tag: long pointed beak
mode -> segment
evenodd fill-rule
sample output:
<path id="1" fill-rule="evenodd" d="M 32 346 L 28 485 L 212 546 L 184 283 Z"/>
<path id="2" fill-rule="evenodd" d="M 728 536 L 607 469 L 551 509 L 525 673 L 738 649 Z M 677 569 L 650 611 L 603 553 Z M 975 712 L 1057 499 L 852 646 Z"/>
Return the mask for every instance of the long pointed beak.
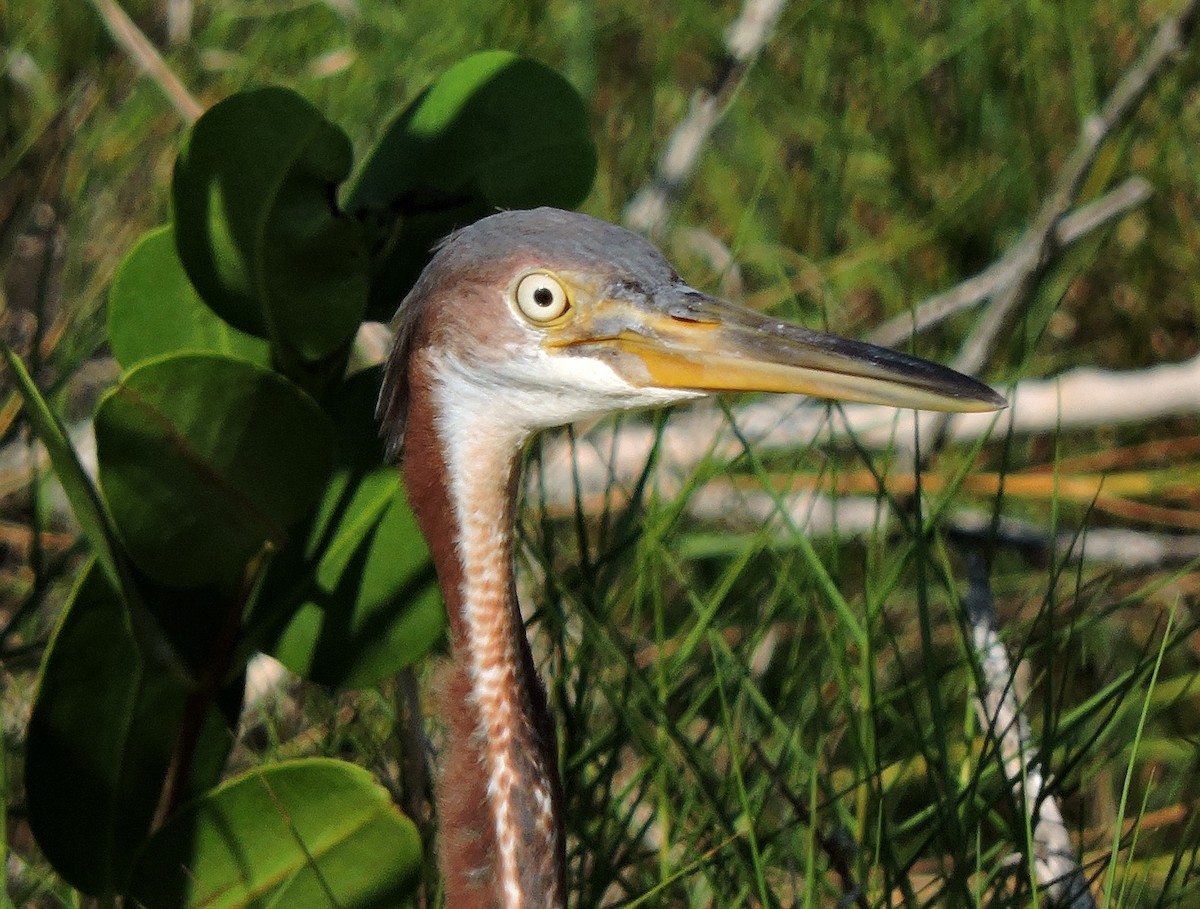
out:
<path id="1" fill-rule="evenodd" d="M 673 288 L 658 295 L 652 307 L 623 300 L 605 300 L 567 343 L 577 353 L 599 352 L 627 381 L 640 386 L 708 392 L 771 391 L 928 410 L 959 412 L 987 412 L 1008 406 L 1004 398 L 979 381 L 932 362 L 884 348 L 789 324 L 699 293 L 688 288 Z"/>

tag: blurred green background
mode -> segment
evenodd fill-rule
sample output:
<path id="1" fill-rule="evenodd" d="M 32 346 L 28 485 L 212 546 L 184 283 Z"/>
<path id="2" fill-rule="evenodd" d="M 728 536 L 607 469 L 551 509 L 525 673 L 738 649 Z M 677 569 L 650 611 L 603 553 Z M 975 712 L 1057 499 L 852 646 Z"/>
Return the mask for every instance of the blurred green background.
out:
<path id="1" fill-rule="evenodd" d="M 838 0 L 792 4 L 734 99 L 671 216 L 672 226 L 702 228 L 730 249 L 743 271 L 747 303 L 855 336 L 982 269 L 1015 241 L 1035 213 L 1087 117 L 1150 40 L 1154 25 L 1176 3 L 1065 0 Z M 717 84 L 724 64 L 724 31 L 741 9 L 731 2 L 354 2 L 197 1 L 174 42 L 168 36 L 167 3 L 138 0 L 124 7 L 202 106 L 247 87 L 280 83 L 300 92 L 351 135 L 359 161 L 392 114 L 464 53 L 497 46 L 535 57 L 567 75 L 590 109 L 601 169 L 583 210 L 614 221 L 648 178 L 695 91 Z M 115 268 L 137 236 L 167 219 L 171 169 L 186 125 L 156 84 L 115 47 L 93 4 L 75 1 L 0 0 L 0 264 L 4 277 L 0 324 L 65 416 L 83 418 L 116 369 L 105 364 L 104 301 Z M 1139 781 L 1146 840 L 1118 860 L 1124 886 L 1111 905 L 1200 905 L 1196 883 L 1197 693 L 1199 573 L 1194 568 L 1118 572 L 1012 559 L 1002 562 L 997 595 L 1013 627 L 1013 652 L 1035 640 L 1036 726 L 1078 729 L 1062 753 L 1071 827 L 1084 841 L 1090 875 L 1103 878 L 1125 777 Z M 1150 202 L 1069 250 L 1041 283 L 1035 304 L 985 377 L 998 384 L 1084 365 L 1131 370 L 1200 353 L 1200 57 L 1193 43 L 1101 153 L 1084 189 L 1083 202 L 1137 173 L 1154 187 Z M 705 811 L 720 812 L 692 753 L 680 780 L 675 742 L 621 796 L 660 821 L 657 842 L 630 819 L 572 829 L 603 872 L 577 858 L 578 893 L 581 906 L 645 898 L 652 905 L 833 904 L 834 894 L 797 880 L 822 862 L 803 824 L 756 850 L 710 839 Z M 979 905 L 1001 899 L 1005 846 L 989 845 L 1012 818 L 989 818 L 979 844 L 954 842 L 954 824 L 924 835 L 929 747 L 922 708 L 909 711 L 905 656 L 919 649 L 913 614 L 904 611 L 879 648 L 898 699 L 874 729 L 885 744 L 871 760 L 822 758 L 824 798 L 861 843 L 895 813 L 897 854 L 878 846 L 864 858 L 873 904 L 969 904 L 966 876 L 980 872 Z M 249 747 L 273 753 L 334 753 L 385 768 L 401 696 L 395 691 L 341 694 L 305 689 L 290 719 L 263 721 Z M 1195 504 L 1200 477 L 1194 414 L 1154 422 L 1013 441 L 1004 452 L 984 452 L 993 465 L 1039 463 L 1153 441 L 1176 474 L 1175 498 Z M 74 565 L 64 530 L 36 506 L 26 467 L 4 462 L 0 613 L 7 617 L 45 575 L 29 566 L 48 557 L 66 586 Z M 650 541 L 605 577 L 678 590 L 706 583 L 778 604 L 795 590 L 758 591 L 755 581 L 791 565 L 759 535 L 727 563 L 685 557 L 661 574 L 646 567 L 680 529 L 671 513 L 647 524 Z M 54 583 L 1 660 L 6 745 L 17 756 L 33 673 L 55 616 Z M 637 718 L 617 717 L 573 716 L 565 747 L 575 786 L 602 781 L 575 806 L 592 812 L 614 778 L 594 773 L 582 724 L 615 754 Z M 1170 609 L 1176 610 L 1163 695 L 1155 694 L 1153 747 L 1137 756 L 1126 751 L 1141 707 L 1152 703 L 1146 680 Z M 873 587 L 862 575 L 885 573 L 883 536 L 858 560 L 821 548 L 848 591 Z M 693 285 L 719 290 L 722 272 L 673 232 L 664 248 Z M 1012 513 L 1077 528 L 1089 513 L 1047 494 L 1012 506 Z M 548 554 L 537 605 L 558 608 L 581 578 Z M 968 313 L 917 339 L 918 353 L 948 360 L 972 321 Z M 544 518 L 525 532 L 539 553 L 582 545 Z M 702 674 L 749 663 L 757 637 L 703 661 Z M 7 443 L 19 438 L 16 398 L 0 385 L 0 432 Z M 74 898 L 43 869 L 34 904 L 71 905 Z M 859 695 L 847 690 L 814 708 L 824 720 L 857 709 Z M 36 865 L 36 850 L 21 838 L 19 795 L 10 824 L 14 852 Z M 712 690 L 655 680 L 667 705 Z M 958 715 L 965 769 L 979 731 Z M 814 661 L 837 659 L 837 637 L 826 635 Z M 563 710 L 584 702 L 569 685 L 555 694 Z M 847 680 L 837 670 L 811 672 L 813 686 Z M 732 743 L 750 736 L 736 719 L 720 727 Z M 703 741 L 702 754 L 728 771 L 727 754 Z M 733 798 L 728 829 L 746 830 Z M 944 663 L 967 680 L 962 653 Z M 795 770 L 802 793 L 814 765 Z M 1053 619 L 1059 602 L 1071 604 L 1070 619 Z M 898 882 L 942 881 L 928 892 Z M 1099 696 L 1118 684 L 1120 704 Z"/>
<path id="2" fill-rule="evenodd" d="M 752 302 L 784 304 L 797 315 L 858 333 L 991 262 L 1026 224 L 1073 143 L 1081 122 L 1141 49 L 1168 3 L 1001 2 L 879 3 L 791 3 L 684 193 L 676 221 L 714 232 L 748 269 Z M 249 86 L 276 82 L 297 89 L 351 134 L 360 160 L 388 117 L 452 62 L 472 50 L 501 46 L 542 60 L 567 75 L 591 106 L 602 170 L 585 210 L 614 220 L 650 174 L 668 133 L 685 112 L 692 92 L 719 79 L 724 30 L 740 10 L 736 3 L 518 3 L 458 9 L 444 3 L 201 3 L 184 42 L 165 51 L 167 62 L 203 105 Z M 1 9 L 7 70 L 2 87 L 6 249 L 23 224 L 17 214 L 33 183 L 53 202 L 66 240 L 61 280 L 80 348 L 99 343 L 97 314 L 115 262 L 138 232 L 165 219 L 169 173 L 183 124 L 156 87 L 115 49 L 91 4 L 6 1 Z M 1106 236 L 1105 247 L 1075 274 L 1033 366 L 1038 374 L 1081 362 L 1127 368 L 1196 352 L 1197 100 L 1194 56 L 1164 80 L 1127 129 L 1106 148 L 1085 198 L 1132 170 L 1145 175 L 1156 188 L 1152 203 Z M 164 3 L 138 2 L 128 10 L 147 36 L 165 45 Z"/>

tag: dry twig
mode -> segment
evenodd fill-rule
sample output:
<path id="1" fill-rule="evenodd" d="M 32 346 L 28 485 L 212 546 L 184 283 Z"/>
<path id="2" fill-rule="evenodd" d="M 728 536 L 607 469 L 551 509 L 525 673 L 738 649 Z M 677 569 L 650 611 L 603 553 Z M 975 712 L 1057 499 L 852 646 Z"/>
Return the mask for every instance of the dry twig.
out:
<path id="1" fill-rule="evenodd" d="M 683 185 L 691 175 L 711 134 L 728 109 L 729 105 L 753 63 L 772 34 L 785 5 L 784 0 L 746 0 L 740 15 L 727 29 L 725 35 L 727 56 L 719 82 L 714 88 L 697 92 L 692 98 L 688 113 L 677 125 L 667 142 L 653 179 L 637 193 L 626 207 L 623 222 L 633 230 L 653 236 L 659 233 L 665 224 L 671 206 Z"/>
<path id="2" fill-rule="evenodd" d="M 917 306 L 914 312 L 903 313 L 868 334 L 868 341 L 887 346 L 897 346 L 914 334 L 939 324 L 955 314 L 971 308 L 988 299 L 1018 279 L 1020 275 L 1036 265 L 1034 258 L 1036 250 L 1027 243 L 1019 243 L 984 270 L 950 289 L 931 297 Z M 1139 176 L 1133 176 L 1103 196 L 1070 212 L 1054 227 L 1054 250 L 1061 250 L 1100 227 L 1113 221 L 1147 201 L 1153 192 L 1149 182 Z"/>
<path id="3" fill-rule="evenodd" d="M 1148 93 L 1155 80 L 1180 53 L 1193 32 L 1200 7 L 1200 0 L 1188 0 L 1176 15 L 1163 18 L 1144 53 L 1121 77 L 1101 106 L 1100 111 L 1085 120 L 1074 148 L 1059 172 L 1049 193 L 1014 254 L 1029 264 L 993 295 L 990 307 L 984 311 L 953 363 L 954 368 L 971 375 L 977 375 L 991 359 L 998 344 L 1008 333 L 1030 301 L 1044 271 L 1055 255 L 1059 224 L 1076 203 L 1087 176 L 1100 150 L 1111 134 L 1127 121 Z M 936 441 L 928 450 L 933 455 L 944 442 L 950 418 L 943 414 L 933 414 L 922 419 L 922 437 Z"/>
<path id="4" fill-rule="evenodd" d="M 1026 521 L 1007 517 L 995 518 L 991 513 L 970 509 L 957 509 L 940 517 L 939 526 L 950 540 L 976 547 L 982 545 L 1002 546 L 1041 559 L 1054 559 L 1138 570 L 1185 564 L 1200 559 L 1200 535 L 1184 535 L 1118 528 L 1093 528 L 1052 532 Z M 701 522 L 740 531 L 752 531 L 767 527 L 776 528 L 784 541 L 797 532 L 813 537 L 862 538 L 885 531 L 894 517 L 891 504 L 883 498 L 864 496 L 832 496 L 809 490 L 781 495 L 745 489 L 731 483 L 715 481 L 696 491 L 687 501 L 687 513 Z"/>
<path id="5" fill-rule="evenodd" d="M 200 116 L 204 109 L 192 96 L 184 85 L 167 65 L 153 45 L 115 0 L 91 0 L 108 30 L 118 45 L 160 88 L 185 122 L 190 125 Z"/>

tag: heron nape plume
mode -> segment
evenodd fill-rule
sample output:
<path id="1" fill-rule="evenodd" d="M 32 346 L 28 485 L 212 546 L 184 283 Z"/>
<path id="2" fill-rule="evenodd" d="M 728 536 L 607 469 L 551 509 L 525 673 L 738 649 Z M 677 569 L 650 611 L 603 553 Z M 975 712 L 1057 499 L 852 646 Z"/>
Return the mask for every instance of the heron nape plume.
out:
<path id="1" fill-rule="evenodd" d="M 1003 398 L 976 380 L 912 356 L 791 325 L 705 295 L 684 283 L 663 256 L 641 236 L 588 216 L 546 208 L 498 213 L 451 235 L 440 247 L 399 309 L 395 345 L 387 363 L 379 410 L 390 456 L 400 458 L 408 495 L 431 551 L 449 615 L 452 665 L 441 699 L 449 737 L 438 784 L 439 851 L 448 907 L 565 907 L 565 846 L 554 725 L 522 625 L 513 576 L 513 530 L 520 453 L 535 431 L 615 411 L 661 405 L 723 391 L 773 391 L 942 411 L 989 411 L 1004 406 Z"/>

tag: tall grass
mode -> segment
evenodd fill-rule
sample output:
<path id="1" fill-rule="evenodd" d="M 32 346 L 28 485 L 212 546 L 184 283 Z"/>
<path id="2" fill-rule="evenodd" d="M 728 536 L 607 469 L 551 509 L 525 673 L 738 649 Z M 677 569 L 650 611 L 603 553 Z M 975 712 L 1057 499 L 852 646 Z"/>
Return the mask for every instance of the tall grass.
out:
<path id="1" fill-rule="evenodd" d="M 1027 905 L 1039 902 L 1032 872 L 1029 819 L 1000 770 L 994 741 L 981 729 L 971 702 L 980 671 L 962 609 L 962 555 L 938 535 L 884 528 L 867 540 L 812 544 L 781 525 L 751 528 L 687 555 L 692 537 L 711 533 L 682 518 L 678 499 L 658 504 L 650 498 L 629 505 L 641 518 L 610 517 L 634 532 L 607 534 L 594 522 L 526 524 L 539 641 L 554 641 L 547 658 L 558 706 L 566 717 L 563 749 L 577 845 L 575 871 L 581 906 L 631 902 L 670 905 L 826 905 L 840 898 L 822 836 L 846 852 L 869 900 L 911 905 Z M 1194 692 L 1195 619 L 1173 626 L 1166 617 L 1187 610 L 1180 595 L 1163 594 L 1163 581 L 1094 577 L 1063 563 L 1039 571 L 1006 553 L 997 553 L 993 570 L 1009 651 L 1026 663 L 1030 715 L 1055 797 L 1065 800 L 1087 874 L 1105 905 L 1190 905 L 1197 843 L 1189 809 L 1196 741 L 1178 725 L 1182 691 Z M 1170 697 L 1163 696 L 1166 665 L 1173 665 Z"/>
<path id="2" fill-rule="evenodd" d="M 890 459 L 847 447 L 764 455 L 747 446 L 736 460 L 708 458 L 667 495 L 648 460 L 645 481 L 565 517 L 531 497 L 520 526 L 523 587 L 536 646 L 558 716 L 569 812 L 573 906 L 832 906 L 845 898 L 844 871 L 873 906 L 1042 906 L 1030 869 L 1030 823 L 971 704 L 981 673 L 964 617 L 964 551 L 933 519 L 955 502 L 1078 534 L 1111 521 L 1049 488 L 1040 498 L 964 493 L 953 480 L 921 500 L 921 510 L 863 537 L 810 539 L 787 519 L 714 525 L 691 518 L 687 504 L 711 482 L 732 479 L 766 493 L 799 471 L 821 486 L 869 468 L 884 499 Z M 998 1 L 910 4 L 839 1 L 791 5 L 681 199 L 673 221 L 708 230 L 734 251 L 751 305 L 854 335 L 974 272 L 1003 251 L 1032 215 L 1086 116 L 1141 47 L 1167 3 Z M 1199 906 L 1197 566 L 1134 572 L 1071 564 L 1052 554 L 1000 548 L 986 553 L 1006 646 L 1025 674 L 1026 712 L 1098 901 L 1106 907 Z M 591 101 L 602 172 L 586 209 L 613 220 L 647 176 L 694 89 L 714 81 L 733 3 L 527 2 L 484 9 L 469 3 L 200 2 L 189 43 L 166 52 L 168 62 L 206 103 L 247 85 L 278 81 L 303 91 L 366 148 L 390 113 L 450 61 L 481 46 L 503 46 L 541 58 L 567 74 Z M 64 409 L 84 410 L 73 376 L 103 350 L 103 295 L 117 261 L 139 231 L 162 221 L 180 123 L 157 91 L 112 50 L 88 5 L 0 2 L 6 50 L 0 180 L 12 203 L 0 237 L 10 311 L 22 305 L 22 241 L 38 201 L 50 203 L 58 244 L 52 303 L 44 313 L 41 379 Z M 1200 119 L 1194 50 L 1106 148 L 1085 192 L 1089 198 L 1134 171 L 1156 187 L 1148 207 L 1071 250 L 1043 281 L 1035 306 L 987 377 L 1000 384 L 1085 363 L 1126 369 L 1196 354 L 1200 292 Z M 9 852 L 25 869 L 17 903 L 73 906 L 78 898 L 42 867 L 21 823 L 19 708 L 72 563 L 48 536 L 58 520 L 20 491 L 5 499 L 5 527 L 36 531 L 31 544 L 12 543 L 0 567 L 0 621 L 8 623 L 0 658 L 5 694 Z M 394 691 L 340 694 L 305 689 L 249 733 L 238 757 L 322 752 L 354 757 L 401 791 L 401 699 Z M 937 469 L 946 478 L 988 468 L 997 474 L 1197 432 L 1193 419 L 948 450 Z M 675 234 L 666 249 L 696 286 L 718 288 L 721 271 Z M 913 344 L 922 355 L 948 357 L 969 321 L 966 316 Z M 127 6 L 151 37 L 162 32 L 157 5 Z M 1199 474 L 1191 454 L 1169 466 L 1194 488 Z M 47 539 L 55 578 L 29 567 Z M 14 439 L 13 411 L 0 403 L 5 442 Z"/>

